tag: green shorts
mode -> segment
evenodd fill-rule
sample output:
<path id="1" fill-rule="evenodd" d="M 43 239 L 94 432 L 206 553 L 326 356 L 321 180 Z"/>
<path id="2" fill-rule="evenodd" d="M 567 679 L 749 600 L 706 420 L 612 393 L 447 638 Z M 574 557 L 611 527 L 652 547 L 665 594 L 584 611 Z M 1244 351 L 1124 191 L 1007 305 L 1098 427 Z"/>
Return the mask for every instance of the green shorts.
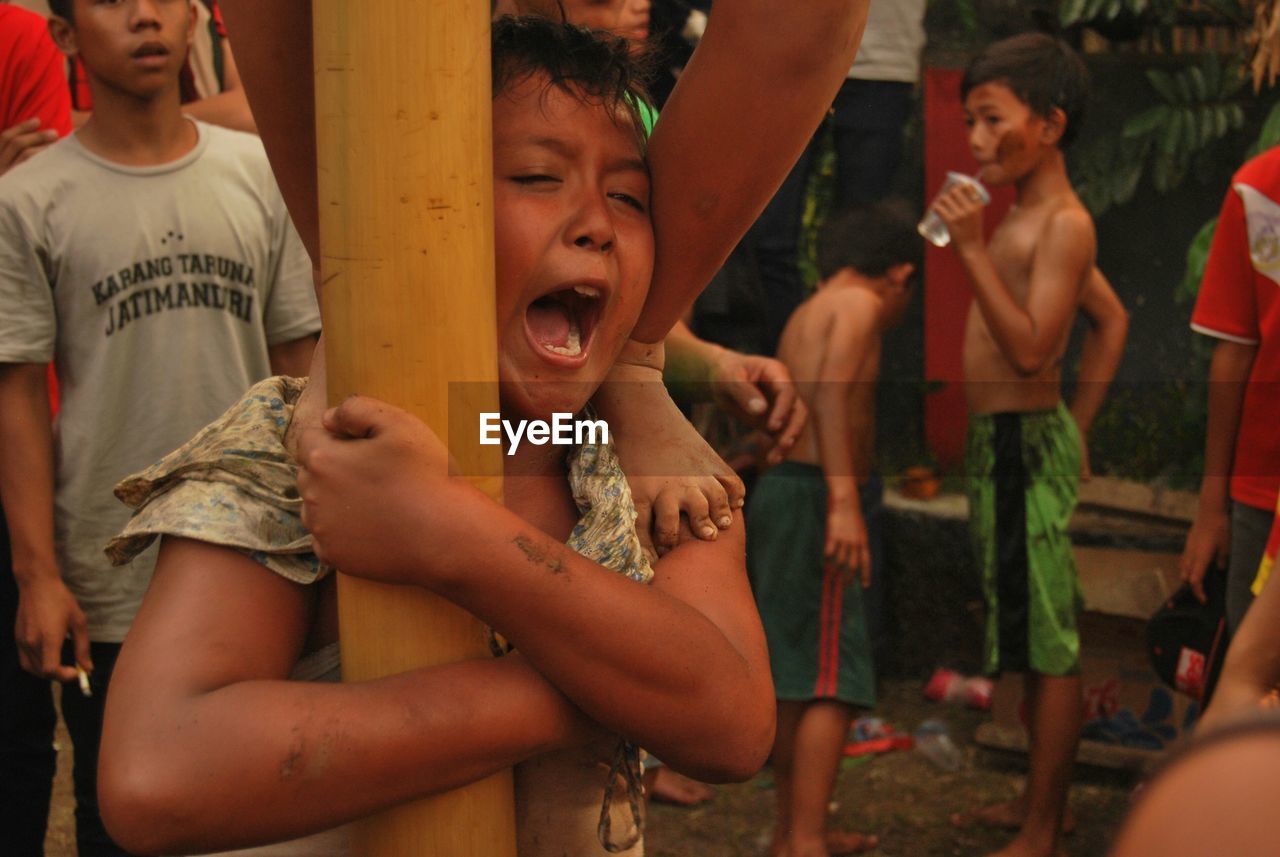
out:
<path id="1" fill-rule="evenodd" d="M 1068 410 L 1060 403 L 1055 410 L 971 415 L 967 442 L 966 463 L 971 538 L 987 604 L 985 666 L 987 673 L 1032 671 L 1053 676 L 1073 675 L 1079 672 L 1079 638 L 1076 618 L 1083 602 L 1067 527 L 1076 504 L 1081 461 L 1078 430 Z"/>
<path id="2" fill-rule="evenodd" d="M 860 584 L 823 563 L 827 508 L 827 488 L 821 469 L 815 465 L 785 462 L 768 470 L 753 487 L 747 515 L 747 555 L 749 575 L 767 639 L 776 699 L 791 701 L 831 699 L 864 708 L 876 705 L 875 675 Z M 879 479 L 873 476 L 858 491 L 868 536 L 873 578 L 879 577 L 881 551 L 879 542 L 882 486 Z"/>

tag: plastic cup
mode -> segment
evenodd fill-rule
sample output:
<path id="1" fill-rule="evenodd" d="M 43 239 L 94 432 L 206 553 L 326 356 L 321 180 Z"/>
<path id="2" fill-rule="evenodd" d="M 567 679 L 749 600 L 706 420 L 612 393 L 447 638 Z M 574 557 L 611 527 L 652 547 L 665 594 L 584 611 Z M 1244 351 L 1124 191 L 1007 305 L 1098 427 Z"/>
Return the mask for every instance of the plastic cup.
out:
<path id="1" fill-rule="evenodd" d="M 931 207 L 917 226 L 918 233 L 932 244 L 938 247 L 946 247 L 950 242 L 951 238 L 947 226 L 935 210 Z M 938 194 L 939 196 L 957 184 L 966 184 L 975 188 L 978 192 L 983 205 L 989 204 L 990 196 L 987 190 L 976 177 L 952 171 L 946 173 L 946 179 Z"/>

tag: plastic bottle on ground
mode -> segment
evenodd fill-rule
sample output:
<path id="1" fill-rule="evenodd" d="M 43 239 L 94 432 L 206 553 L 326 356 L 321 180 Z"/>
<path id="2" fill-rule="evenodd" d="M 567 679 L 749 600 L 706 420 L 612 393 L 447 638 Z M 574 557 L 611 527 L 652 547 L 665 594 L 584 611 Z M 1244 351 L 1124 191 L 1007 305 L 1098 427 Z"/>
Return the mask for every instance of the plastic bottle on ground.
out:
<path id="1" fill-rule="evenodd" d="M 915 747 L 924 757 L 941 770 L 952 772 L 959 770 L 963 762 L 963 753 L 952 741 L 949 728 L 945 722 L 934 718 L 921 723 L 914 733 Z"/>

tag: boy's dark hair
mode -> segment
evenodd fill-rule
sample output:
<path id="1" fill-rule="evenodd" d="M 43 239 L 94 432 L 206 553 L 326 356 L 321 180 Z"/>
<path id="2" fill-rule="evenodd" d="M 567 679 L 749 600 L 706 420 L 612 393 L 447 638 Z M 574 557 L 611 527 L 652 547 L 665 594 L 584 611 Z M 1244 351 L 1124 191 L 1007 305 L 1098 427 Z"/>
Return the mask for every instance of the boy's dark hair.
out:
<path id="1" fill-rule="evenodd" d="M 644 60 L 633 55 L 626 40 L 610 34 L 536 16 L 505 16 L 492 23 L 492 93 L 495 98 L 537 73 L 545 74 L 552 85 L 575 96 L 599 103 L 613 114 L 629 117 L 638 136 L 642 152 L 647 134 L 642 112 L 650 102 L 645 86 L 647 68 Z"/>
<path id="2" fill-rule="evenodd" d="M 1054 107 L 1060 108 L 1066 116 L 1066 124 L 1059 146 L 1064 148 L 1075 139 L 1082 121 L 1089 88 L 1089 75 L 1081 59 L 1065 42 L 1042 33 L 1025 33 L 990 44 L 968 65 L 961 84 L 961 98 L 965 99 L 972 89 L 989 82 L 1003 83 L 1038 116 L 1046 119 Z"/>
<path id="3" fill-rule="evenodd" d="M 846 268 L 868 277 L 881 277 L 892 267 L 905 263 L 913 264 L 917 273 L 921 270 L 924 252 L 923 241 L 916 228 L 917 219 L 905 201 L 896 199 L 880 201 L 844 211 L 831 219 L 823 226 L 819 237 L 817 259 L 820 278 L 826 280 Z"/>
<path id="4" fill-rule="evenodd" d="M 74 4 L 73 0 L 48 0 L 49 7 L 52 14 L 71 22 L 73 21 L 73 10 Z"/>

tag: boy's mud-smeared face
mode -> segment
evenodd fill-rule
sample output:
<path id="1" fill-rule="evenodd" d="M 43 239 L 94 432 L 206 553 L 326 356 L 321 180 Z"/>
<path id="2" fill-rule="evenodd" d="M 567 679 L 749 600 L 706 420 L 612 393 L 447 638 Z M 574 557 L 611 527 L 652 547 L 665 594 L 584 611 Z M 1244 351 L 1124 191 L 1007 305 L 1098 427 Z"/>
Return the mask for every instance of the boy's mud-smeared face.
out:
<path id="1" fill-rule="evenodd" d="M 649 177 L 634 133 L 601 105 L 582 101 L 536 75 L 493 100 L 495 225 L 499 365 L 504 411 L 542 418 L 553 411 L 579 411 L 608 372 L 637 319 L 647 293 L 653 266 L 653 234 L 649 214 Z"/>
<path id="2" fill-rule="evenodd" d="M 77 0 L 74 4 L 74 23 L 69 27 L 55 25 L 55 36 L 64 51 L 78 55 L 89 75 L 104 85 L 139 98 L 151 98 L 168 87 L 176 86 L 180 70 L 185 60 L 195 21 L 195 11 L 189 0 Z"/>
<path id="3" fill-rule="evenodd" d="M 980 166 L 979 180 L 990 186 L 1011 184 L 1029 173 L 1039 161 L 1045 148 L 1046 120 L 1035 114 L 1005 83 L 993 81 L 974 87 L 965 99 L 966 122 L 969 126 L 969 146 Z"/>

